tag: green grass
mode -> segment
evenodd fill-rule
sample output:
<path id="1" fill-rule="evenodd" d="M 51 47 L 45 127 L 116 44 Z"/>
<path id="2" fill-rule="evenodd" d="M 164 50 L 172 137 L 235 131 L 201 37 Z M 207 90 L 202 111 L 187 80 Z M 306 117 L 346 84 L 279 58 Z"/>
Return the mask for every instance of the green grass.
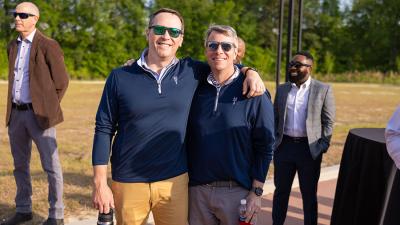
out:
<path id="1" fill-rule="evenodd" d="M 91 151 L 94 129 L 94 120 L 99 100 L 104 84 L 100 82 L 84 82 L 72 81 L 62 104 L 65 118 L 65 122 L 57 126 L 57 137 L 61 161 L 64 173 L 64 194 L 66 219 L 77 219 L 89 215 L 95 215 L 96 211 L 91 208 L 91 177 L 92 173 L 91 160 Z M 358 127 L 384 127 L 395 108 L 400 102 L 400 87 L 391 85 L 335 83 L 333 85 L 337 109 L 336 123 L 331 147 L 324 157 L 323 166 L 328 166 L 340 163 L 341 156 L 344 142 L 349 130 Z M 14 212 L 15 183 L 12 172 L 13 164 L 9 146 L 7 131 L 4 124 L 7 84 L 3 82 L 0 86 L 0 108 L 1 115 L 0 126 L 0 153 L 3 158 L 0 164 L 0 220 Z M 33 182 L 33 208 L 36 218 L 32 224 L 38 224 L 47 217 L 47 178 L 42 170 L 36 148 L 32 150 L 31 171 Z M 271 93 L 275 92 L 274 83 L 270 82 L 266 84 Z"/>

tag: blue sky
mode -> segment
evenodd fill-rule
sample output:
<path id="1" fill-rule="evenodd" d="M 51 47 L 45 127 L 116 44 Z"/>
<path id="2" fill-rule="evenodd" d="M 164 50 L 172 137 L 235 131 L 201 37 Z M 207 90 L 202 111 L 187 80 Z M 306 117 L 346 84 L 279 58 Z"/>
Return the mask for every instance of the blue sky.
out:
<path id="1" fill-rule="evenodd" d="M 351 3 L 354 1 L 352 0 L 340 0 L 340 9 L 342 9 L 343 10 L 345 6 L 351 6 Z"/>

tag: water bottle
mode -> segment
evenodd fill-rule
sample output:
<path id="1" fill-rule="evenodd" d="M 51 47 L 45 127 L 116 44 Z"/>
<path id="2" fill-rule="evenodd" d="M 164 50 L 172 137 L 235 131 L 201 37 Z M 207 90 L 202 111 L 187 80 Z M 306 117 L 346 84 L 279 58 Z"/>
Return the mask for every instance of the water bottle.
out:
<path id="1" fill-rule="evenodd" d="M 113 211 L 114 210 L 110 209 L 109 213 L 105 214 L 107 213 L 99 213 L 98 218 L 97 225 L 114 225 L 113 220 Z"/>
<path id="2" fill-rule="evenodd" d="M 250 223 L 246 223 L 246 217 L 247 203 L 246 199 L 242 199 L 240 202 L 239 211 L 239 225 L 250 225 Z"/>

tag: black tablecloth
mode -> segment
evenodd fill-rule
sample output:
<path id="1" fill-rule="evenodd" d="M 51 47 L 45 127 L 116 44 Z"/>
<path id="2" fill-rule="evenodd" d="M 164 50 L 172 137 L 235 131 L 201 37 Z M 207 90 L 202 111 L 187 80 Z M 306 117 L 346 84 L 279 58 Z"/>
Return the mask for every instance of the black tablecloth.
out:
<path id="1" fill-rule="evenodd" d="M 393 162 L 386 151 L 386 147 L 383 128 L 363 128 L 350 130 L 346 140 L 342 157 L 337 184 L 331 220 L 331 225 L 378 225 L 382 211 L 385 196 L 388 185 L 388 178 L 393 167 Z M 398 193 L 399 186 L 393 186 L 391 200 L 390 200 L 385 219 L 385 225 L 394 224 L 400 225 L 399 217 L 400 215 L 398 200 L 394 201 L 392 200 L 400 195 Z M 399 171 L 397 170 L 395 185 L 399 185 Z M 394 221 L 398 223 L 390 223 L 389 220 Z"/>
<path id="2" fill-rule="evenodd" d="M 399 225 L 400 223 L 400 171 L 398 170 L 397 170 L 394 181 L 392 186 L 392 190 L 390 194 L 390 198 L 388 204 L 386 213 L 384 217 L 384 225 Z"/>

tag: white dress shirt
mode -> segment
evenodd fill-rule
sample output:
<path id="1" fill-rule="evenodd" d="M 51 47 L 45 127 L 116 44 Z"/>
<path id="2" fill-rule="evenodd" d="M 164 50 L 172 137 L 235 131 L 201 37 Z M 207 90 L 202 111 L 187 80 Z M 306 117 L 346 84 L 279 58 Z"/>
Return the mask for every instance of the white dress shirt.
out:
<path id="1" fill-rule="evenodd" d="M 29 79 L 29 67 L 30 53 L 33 39 L 36 32 L 36 28 L 27 38 L 23 40 L 20 36 L 17 38 L 18 44 L 18 53 L 15 61 L 14 72 L 14 81 L 13 85 L 12 96 L 13 102 L 20 104 L 27 103 L 32 103 L 30 92 Z"/>
<path id="2" fill-rule="evenodd" d="M 400 106 L 399 106 L 389 121 L 386 128 L 385 132 L 385 136 L 386 140 L 387 150 L 390 156 L 393 160 L 396 165 L 397 168 L 400 169 Z"/>
<path id="3" fill-rule="evenodd" d="M 290 92 L 288 93 L 287 102 L 286 107 L 287 105 L 285 123 L 283 134 L 293 137 L 307 137 L 306 123 L 309 94 L 311 80 L 310 76 L 307 81 L 298 87 L 293 82 Z"/>

